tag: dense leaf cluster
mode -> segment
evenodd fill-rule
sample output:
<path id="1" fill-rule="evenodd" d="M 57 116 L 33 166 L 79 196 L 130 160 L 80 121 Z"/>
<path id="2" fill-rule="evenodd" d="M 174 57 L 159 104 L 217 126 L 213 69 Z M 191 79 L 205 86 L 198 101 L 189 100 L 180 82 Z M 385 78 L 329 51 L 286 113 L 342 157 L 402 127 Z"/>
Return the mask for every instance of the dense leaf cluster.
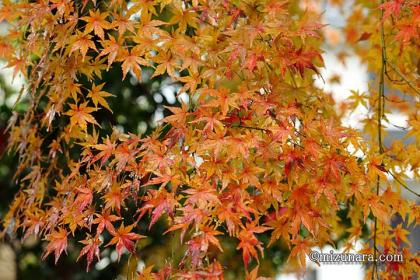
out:
<path id="1" fill-rule="evenodd" d="M 323 39 L 317 10 L 305 9 L 300 1 L 250 0 L 173 0 L 97 1 L 41 0 L 10 2 L 5 0 L 0 12 L 0 21 L 7 20 L 10 26 L 7 36 L 0 40 L 0 54 L 14 70 L 14 75 L 21 73 L 28 81 L 22 93 L 29 107 L 9 120 L 9 149 L 20 155 L 17 175 L 21 188 L 4 219 L 4 234 L 23 230 L 24 239 L 32 235 L 42 236 L 48 243 L 43 257 L 53 254 L 56 262 L 67 249 L 69 240 L 82 234 L 79 258 L 86 258 L 88 269 L 106 247 L 115 248 L 119 258 L 125 251 L 134 255 L 137 242 L 143 242 L 159 220 L 165 220 L 165 235 L 171 234 L 183 251 L 181 259 L 168 261 L 165 266 L 153 268 L 149 264 L 139 275 L 139 279 L 222 279 L 224 270 L 229 270 L 221 260 L 224 250 L 221 238 L 231 238 L 240 252 L 248 279 L 257 279 L 258 268 L 250 269 L 251 260 L 259 261 L 267 247 L 281 240 L 290 250 L 289 263 L 291 267 L 305 266 L 305 257 L 313 246 L 332 244 L 346 229 L 345 241 L 348 248 L 363 236 L 365 226 L 372 227 L 370 238 L 374 240 L 374 248 L 367 242 L 363 252 L 403 252 L 406 262 L 388 263 L 383 267 L 371 266 L 369 273 L 391 279 L 406 279 L 417 270 L 416 257 L 408 251 L 407 229 L 390 227 L 389 218 L 398 213 L 407 226 L 418 221 L 418 209 L 414 203 L 402 198 L 399 186 L 388 181 L 387 173 L 408 189 L 400 177 L 408 170 L 418 177 L 418 106 L 393 95 L 388 96 L 400 110 L 408 114 L 414 143 L 407 145 L 395 141 L 390 147 L 383 147 L 381 135 L 385 118 L 385 81 L 392 86 L 394 74 L 403 80 L 395 87 L 418 99 L 418 88 L 403 72 L 408 71 L 387 59 L 383 31 L 395 25 L 402 30 L 396 34 L 392 52 L 400 52 L 406 67 L 414 67 L 410 57 L 419 23 L 419 9 L 409 1 L 391 1 L 379 6 L 364 19 L 363 2 L 350 18 L 365 28 L 381 25 L 379 35 L 348 29 L 346 35 L 357 53 L 365 57 L 373 70 L 381 67 L 379 95 L 354 94 L 344 108 L 347 112 L 363 104 L 379 115 L 369 114 L 365 120 L 366 132 L 380 137 L 366 140 L 354 129 L 343 126 L 331 95 L 314 86 L 314 78 L 323 64 L 320 46 Z M 108 103 L 109 98 L 122 98 L 123 93 L 108 87 L 102 75 L 116 69 L 122 72 L 122 79 L 161 81 L 163 74 L 179 85 L 178 94 L 181 106 L 166 108 L 171 112 L 150 135 L 143 136 L 140 131 L 124 131 L 108 122 L 113 109 Z M 373 45 L 369 54 L 358 42 L 370 39 Z M 391 16 L 414 22 L 416 28 L 410 28 Z M 344 208 L 349 229 L 344 228 L 342 215 Z M 263 234 L 269 234 L 269 240 L 258 239 Z"/>

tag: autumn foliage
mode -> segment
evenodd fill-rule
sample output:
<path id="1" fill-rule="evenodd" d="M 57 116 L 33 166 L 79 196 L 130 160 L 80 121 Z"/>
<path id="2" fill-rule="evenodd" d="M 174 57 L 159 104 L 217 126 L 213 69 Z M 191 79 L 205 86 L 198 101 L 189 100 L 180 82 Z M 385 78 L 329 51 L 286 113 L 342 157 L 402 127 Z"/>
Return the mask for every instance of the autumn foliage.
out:
<path id="1" fill-rule="evenodd" d="M 158 221 L 165 221 L 167 235 L 175 233 L 184 257 L 163 267 L 152 267 L 152 262 L 138 275 L 139 279 L 223 279 L 224 270 L 230 269 L 217 259 L 225 251 L 219 239 L 226 236 L 234 240 L 249 279 L 257 279 L 258 260 L 263 258 L 265 249 L 281 240 L 290 250 L 289 263 L 295 267 L 305 267 L 305 257 L 313 246 L 336 244 L 337 236 L 344 236 L 343 247 L 350 249 L 357 240 L 364 240 L 363 253 L 403 252 L 405 262 L 369 265 L 367 277 L 386 279 L 409 279 L 419 268 L 418 256 L 410 254 L 407 227 L 419 222 L 419 211 L 415 203 L 402 197 L 402 191 L 416 193 L 405 181 L 407 172 L 418 178 L 419 168 L 418 63 L 417 57 L 420 20 L 420 9 L 416 1 L 357 1 L 344 29 L 345 43 L 366 62 L 370 71 L 376 74 L 367 93 L 355 92 L 341 107 L 337 107 L 331 95 L 314 86 L 314 80 L 323 66 L 321 46 L 327 36 L 318 11 L 304 5 L 307 1 L 254 0 L 145 0 L 73 1 L 67 0 L 4 1 L 0 12 L 0 21 L 6 20 L 10 29 L 0 40 L 0 55 L 14 70 L 14 75 L 23 75 L 27 82 L 20 96 L 27 101 L 27 110 L 15 114 L 9 122 L 9 150 L 20 156 L 16 176 L 20 189 L 3 220 L 3 234 L 21 234 L 23 239 L 35 234 L 47 242 L 44 258 L 53 254 L 56 262 L 66 251 L 69 240 L 81 234 L 79 259 L 85 259 L 88 267 L 101 257 L 101 251 L 108 247 L 115 249 L 119 258 L 123 253 L 135 254 L 137 243 L 145 238 Z M 164 74 L 180 86 L 181 107 L 168 107 L 169 113 L 151 135 L 136 134 L 116 128 L 107 132 L 95 114 L 104 110 L 112 112 L 107 100 L 119 97 L 120 92 L 105 92 L 102 74 L 114 67 L 122 69 L 122 79 L 153 79 Z M 387 145 L 383 143 L 387 115 L 391 110 L 400 112 L 408 118 L 407 142 L 399 139 Z M 363 120 L 363 132 L 341 125 L 341 118 L 361 105 L 370 111 Z M 351 224 L 346 228 L 337 212 L 344 209 Z M 397 214 L 403 220 L 396 229 L 391 226 L 390 219 Z M 261 234 L 268 234 L 269 240 L 261 240 Z M 347 54 L 342 52 L 337 55 L 343 60 Z M 334 6 L 346 1 L 330 1 Z M 87 81 L 89 87 L 83 87 L 81 81 Z M 139 226 L 147 220 L 147 227 Z"/>

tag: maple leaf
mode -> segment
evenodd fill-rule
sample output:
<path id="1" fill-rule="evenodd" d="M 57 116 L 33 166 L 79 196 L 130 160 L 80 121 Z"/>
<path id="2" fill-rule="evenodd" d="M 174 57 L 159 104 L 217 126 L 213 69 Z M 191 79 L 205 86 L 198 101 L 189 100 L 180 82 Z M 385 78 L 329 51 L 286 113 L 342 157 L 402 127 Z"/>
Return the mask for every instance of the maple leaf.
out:
<path id="1" fill-rule="evenodd" d="M 304 141 L 304 145 L 307 152 L 309 154 L 313 157 L 312 158 L 316 159 L 319 154 L 320 154 L 321 148 L 319 144 L 313 139 L 305 139 Z"/>
<path id="2" fill-rule="evenodd" d="M 12 4 L 10 0 L 4 0 L 2 4 L 2 6 L 0 10 L 0 22 L 2 22 L 12 16 L 14 12 L 12 8 Z"/>
<path id="3" fill-rule="evenodd" d="M 293 71 L 298 71 L 301 76 L 303 77 L 305 68 L 312 69 L 315 73 L 319 74 L 319 73 L 313 62 L 314 62 L 315 58 L 319 58 L 322 62 L 322 58 L 321 56 L 318 52 L 311 50 L 305 50 L 301 48 L 296 51 L 290 54 L 290 63 L 289 61 L 290 66 Z"/>
<path id="4" fill-rule="evenodd" d="M 24 234 L 23 240 L 27 239 L 27 238 L 33 234 L 37 237 L 40 232 L 40 228 L 41 230 L 42 226 L 44 223 L 42 219 L 42 218 L 45 213 L 43 211 L 36 214 L 32 214 L 32 213 L 28 215 L 28 219 L 24 222 L 24 227 L 26 231 L 25 236 Z"/>
<path id="5" fill-rule="evenodd" d="M 143 37 L 150 39 L 149 38 L 153 37 L 153 34 L 158 34 L 162 36 L 166 34 L 162 29 L 163 28 L 158 28 L 159 26 L 166 25 L 167 23 L 163 21 L 155 19 L 152 19 L 152 15 L 150 14 L 146 14 L 143 16 L 142 14 L 142 20 L 139 26 L 138 25 L 138 30 L 137 35 L 143 34 L 142 38 Z M 138 40 L 140 36 L 136 36 Z M 136 41 L 136 37 L 134 40 Z"/>
<path id="6" fill-rule="evenodd" d="M 5 42 L 1 42 L 0 40 L 0 57 L 5 59 L 10 57 L 12 54 L 13 49 L 11 45 Z"/>
<path id="7" fill-rule="evenodd" d="M 197 17 L 198 17 L 197 13 L 190 9 L 186 10 L 187 9 L 183 9 L 177 5 L 172 7 L 174 8 L 171 11 L 173 15 L 168 23 L 168 24 L 173 25 L 178 24 L 178 32 L 182 33 L 186 31 L 187 26 L 190 26 L 196 28 L 198 27 L 197 23 L 198 23 Z"/>
<path id="8" fill-rule="evenodd" d="M 130 13 L 125 13 L 113 12 L 112 15 L 113 20 L 112 21 L 112 26 L 118 30 L 118 37 L 121 37 L 127 30 L 131 32 L 131 33 L 135 33 L 135 22 L 131 20 L 130 19 Z"/>
<path id="9" fill-rule="evenodd" d="M 105 207 L 105 209 L 117 210 L 119 212 L 121 208 L 121 206 L 124 201 L 123 200 L 123 192 L 122 194 L 123 187 L 121 186 L 117 183 L 113 183 L 110 187 L 109 190 L 103 197 L 106 202 Z"/>
<path id="10" fill-rule="evenodd" d="M 341 176 L 340 175 L 340 171 L 341 171 L 346 168 L 345 167 L 345 162 L 343 162 L 343 158 L 337 155 L 338 154 L 334 154 L 324 160 L 325 169 L 324 172 L 324 176 L 329 176 L 330 173 L 333 177 L 334 177 L 336 181 L 340 181 Z"/>
<path id="11" fill-rule="evenodd" d="M 202 187 L 197 189 L 192 189 L 186 190 L 183 192 L 189 195 L 189 196 L 186 201 L 188 203 L 197 205 L 197 207 L 202 208 L 206 208 L 204 207 L 211 203 L 215 204 L 219 204 L 220 202 L 215 192 L 205 186 Z"/>
<path id="12" fill-rule="evenodd" d="M 261 245 L 262 243 L 255 237 L 254 233 L 262 233 L 270 229 L 269 227 L 261 226 L 257 226 L 256 221 L 252 223 L 248 223 L 244 229 L 239 233 L 239 237 L 240 242 L 237 247 L 237 249 L 242 249 L 243 253 L 242 253 L 244 265 L 247 267 L 251 258 L 252 257 L 258 260 L 258 254 L 256 248 L 263 254 L 263 249 Z"/>
<path id="13" fill-rule="evenodd" d="M 137 153 L 137 149 L 131 149 L 129 145 L 129 143 L 125 142 L 120 145 L 117 146 L 114 153 L 115 158 L 112 162 L 111 164 L 117 163 L 116 164 L 115 168 L 118 170 L 122 170 L 126 165 L 128 163 L 132 161 L 133 161 L 133 156 Z"/>
<path id="14" fill-rule="evenodd" d="M 289 230 L 287 226 L 287 225 L 289 221 L 287 216 L 289 211 L 287 208 L 281 208 L 276 212 L 274 216 L 276 216 L 266 223 L 266 224 L 274 229 L 271 235 L 270 241 L 268 245 L 269 246 L 270 246 L 277 240 L 281 237 L 283 237 L 285 241 L 289 239 Z"/>
<path id="15" fill-rule="evenodd" d="M 82 55 L 83 62 L 89 49 L 93 49 L 93 50 L 97 51 L 94 41 L 91 40 L 92 36 L 87 34 L 81 33 L 80 31 L 75 35 L 73 37 L 74 42 L 72 43 L 71 48 L 68 54 L 72 54 L 74 51 L 79 50 Z"/>
<path id="16" fill-rule="evenodd" d="M 97 108 L 97 105 L 100 104 L 111 112 L 112 112 L 108 104 L 104 98 L 105 97 L 113 96 L 113 95 L 107 92 L 101 90 L 105 84 L 106 83 L 103 83 L 98 85 L 93 85 L 87 96 L 90 97 L 96 108 Z"/>
<path id="17" fill-rule="evenodd" d="M 335 144 L 338 145 L 339 141 L 344 137 L 348 135 L 342 131 L 345 129 L 343 128 L 334 124 L 334 119 L 330 118 L 327 124 L 324 121 L 321 127 L 321 131 L 330 142 Z"/>
<path id="18" fill-rule="evenodd" d="M 286 152 L 280 157 L 285 160 L 284 169 L 289 182 L 291 182 L 291 177 L 292 173 L 291 172 L 292 170 L 295 166 L 301 168 L 304 166 L 304 159 L 300 152 L 295 150 L 291 150 Z"/>
<path id="19" fill-rule="evenodd" d="M 141 81 L 142 74 L 141 73 L 141 65 L 148 66 L 152 65 L 148 62 L 148 61 L 141 57 L 142 51 L 138 48 L 134 48 L 130 51 L 126 51 L 122 54 L 121 55 L 120 61 L 123 61 L 122 66 L 121 65 L 123 72 L 123 81 L 129 71 L 132 71 L 137 79 Z"/>
<path id="20" fill-rule="evenodd" d="M 208 244 L 212 244 L 213 245 L 219 249 L 219 251 L 223 252 L 223 250 L 219 241 L 215 236 L 222 235 L 222 232 L 216 230 L 210 227 L 205 227 L 203 228 L 202 229 L 202 238 L 201 242 L 205 244 L 205 247 L 208 247 Z"/>
<path id="21" fill-rule="evenodd" d="M 78 211 L 81 212 L 88 206 L 92 203 L 93 195 L 93 193 L 91 189 L 87 188 L 77 188 L 78 192 L 78 194 L 76 200 L 75 199 L 74 203 L 77 207 Z"/>
<path id="22" fill-rule="evenodd" d="M 187 103 L 181 102 L 181 108 L 175 107 L 171 107 L 165 106 L 165 108 L 171 111 L 172 115 L 170 115 L 162 119 L 161 122 L 168 122 L 174 125 L 184 125 L 187 121 L 187 117 L 191 114 L 187 111 L 189 110 Z"/>
<path id="23" fill-rule="evenodd" d="M 141 272 L 138 272 L 138 276 L 137 280 L 156 280 L 154 273 L 152 273 L 153 267 L 153 265 L 150 265 L 150 266 L 143 268 Z"/>
<path id="24" fill-rule="evenodd" d="M 110 137 L 107 137 L 104 144 L 98 144 L 91 146 L 94 148 L 101 151 L 98 154 L 93 157 L 92 162 L 93 163 L 100 159 L 101 159 L 101 165 L 102 167 L 111 156 L 115 150 L 116 144 L 111 142 L 109 138 Z"/>
<path id="25" fill-rule="evenodd" d="M 233 205 L 233 203 L 228 203 L 230 204 L 224 205 L 223 204 L 219 207 L 219 211 L 217 213 L 218 218 L 221 222 L 225 222 L 227 226 L 228 232 L 230 236 L 234 236 L 237 231 L 237 228 L 241 225 L 241 221 L 237 214 Z"/>
<path id="26" fill-rule="evenodd" d="M 150 209 L 152 210 L 152 215 L 151 220 L 149 225 L 149 229 L 156 223 L 159 217 L 163 215 L 164 211 L 170 216 L 174 216 L 174 209 L 177 203 L 176 199 L 174 198 L 172 193 L 168 193 L 167 191 L 163 190 L 158 191 L 154 190 L 149 190 L 148 197 L 145 198 L 146 202 L 144 206 L 138 210 L 141 218 L 144 214 L 144 213 Z"/>
<path id="27" fill-rule="evenodd" d="M 98 57 L 107 56 L 108 64 L 108 70 L 113 62 L 115 61 L 117 57 L 122 51 L 122 45 L 123 43 L 120 37 L 117 41 L 112 35 L 109 35 L 109 40 L 105 40 L 101 41 L 103 48 Z"/>
<path id="28" fill-rule="evenodd" d="M 185 92 L 189 90 L 191 92 L 195 92 L 197 88 L 197 87 L 201 82 L 201 78 L 198 72 L 193 72 L 189 70 L 189 76 L 176 78 L 178 79 L 178 80 L 184 84 L 184 85 L 179 91 L 180 93 Z"/>
<path id="29" fill-rule="evenodd" d="M 334 186 L 333 184 L 327 182 L 325 177 L 324 177 L 317 179 L 318 186 L 319 186 L 315 194 L 315 200 L 318 200 L 322 192 L 325 196 L 326 196 L 330 203 L 337 209 L 338 209 L 338 206 L 337 201 L 333 192 Z"/>
<path id="30" fill-rule="evenodd" d="M 396 36 L 395 37 L 396 40 L 401 41 L 406 44 L 412 39 L 410 38 L 415 38 L 418 34 L 416 30 L 415 26 L 414 26 L 410 24 L 406 24 L 406 25 L 401 26 L 400 30 Z"/>
<path id="31" fill-rule="evenodd" d="M 380 9 L 384 10 L 384 14 L 383 19 L 384 20 L 391 16 L 392 15 L 397 17 L 400 14 L 402 5 L 404 4 L 404 0 L 392 0 L 384 3 L 379 6 Z"/>
<path id="32" fill-rule="evenodd" d="M 230 94 L 229 90 L 225 89 L 227 88 L 223 88 L 218 90 L 214 90 L 206 89 L 200 92 L 207 94 L 206 95 L 214 96 L 215 98 L 211 100 L 209 100 L 205 106 L 206 107 L 219 107 L 221 111 L 223 117 L 225 117 L 227 114 L 230 108 L 239 109 L 238 105 L 237 104 L 237 100 L 236 96 Z M 242 121 L 246 118 L 242 117 Z"/>
<path id="33" fill-rule="evenodd" d="M 257 53 L 253 53 L 248 56 L 245 63 L 245 67 L 248 68 L 249 71 L 253 72 L 257 67 L 257 62 L 260 61 L 264 61 L 264 55 L 256 52 Z"/>
<path id="34" fill-rule="evenodd" d="M 288 3 L 290 1 L 280 0 L 268 0 L 266 6 L 264 7 L 264 11 L 269 14 L 283 14 L 286 12 Z"/>
<path id="35" fill-rule="evenodd" d="M 142 14 L 141 21 L 146 20 L 152 16 L 153 15 L 157 15 L 156 8 L 156 3 L 146 0 L 137 0 L 132 3 L 134 4 L 129 11 L 131 13 L 133 13 L 137 11 L 142 10 Z M 144 16 L 143 14 L 144 12 Z"/>
<path id="36" fill-rule="evenodd" d="M 358 106 L 360 104 L 367 108 L 368 106 L 367 102 L 368 96 L 364 93 L 360 93 L 360 92 L 356 90 L 352 90 L 351 92 L 352 94 L 349 98 L 349 100 L 352 100 L 351 105 L 351 109 L 356 109 Z"/>
<path id="37" fill-rule="evenodd" d="M 110 233 L 115 233 L 115 229 L 112 223 L 112 222 L 120 220 L 122 218 L 115 215 L 113 215 L 108 212 L 102 212 L 104 213 L 100 214 L 95 213 L 95 214 L 97 217 L 91 222 L 94 224 L 98 224 L 96 232 L 99 236 L 103 231 L 105 227 Z"/>
<path id="38" fill-rule="evenodd" d="M 409 231 L 403 228 L 401 223 L 394 228 L 393 232 L 393 236 L 395 237 L 397 245 L 401 246 L 401 241 L 411 246 L 411 244 L 407 237 L 410 233 Z"/>
<path id="39" fill-rule="evenodd" d="M 258 264 L 251 272 L 246 271 L 246 276 L 245 280 L 272 280 L 272 278 L 262 277 L 263 276 L 258 276 L 259 266 Z"/>
<path id="40" fill-rule="evenodd" d="M 315 236 L 316 234 L 317 226 L 315 226 L 317 222 L 322 226 L 326 226 L 326 224 L 321 222 L 318 218 L 320 217 L 319 213 L 314 209 L 310 205 L 310 191 L 309 186 L 305 184 L 294 189 L 290 196 L 290 201 L 293 203 L 294 207 L 292 211 L 294 216 L 291 225 L 291 232 L 293 235 L 297 235 L 299 231 L 302 223 L 310 233 Z"/>
<path id="41" fill-rule="evenodd" d="M 25 77 L 26 73 L 26 66 L 25 68 L 26 62 L 24 58 L 12 57 L 14 58 L 9 59 L 6 67 L 13 67 L 13 72 L 12 77 L 13 81 L 14 79 L 18 73 L 22 73 Z"/>
<path id="42" fill-rule="evenodd" d="M 101 242 L 98 236 L 92 237 L 89 234 L 88 237 L 84 240 L 78 241 L 81 243 L 85 245 L 81 251 L 76 261 L 78 261 L 82 256 L 86 255 L 87 262 L 87 266 L 86 271 L 89 271 L 89 269 L 94 257 L 96 256 L 97 260 L 100 260 L 100 253 L 99 246 Z"/>
<path id="43" fill-rule="evenodd" d="M 292 250 L 291 251 L 288 259 L 290 260 L 293 257 L 297 257 L 299 261 L 299 265 L 302 267 L 306 267 L 306 255 L 310 253 L 312 245 L 310 241 L 299 236 L 300 237 L 292 241 L 293 245 L 294 245 Z"/>
<path id="44" fill-rule="evenodd" d="M 152 76 L 152 78 L 163 74 L 166 72 L 169 76 L 174 77 L 175 77 L 175 66 L 177 66 L 177 63 L 172 54 L 168 51 L 169 52 L 164 52 L 162 51 L 152 59 L 158 64 Z"/>
<path id="45" fill-rule="evenodd" d="M 381 198 L 371 195 L 368 197 L 362 202 L 363 204 L 363 208 L 364 220 L 366 220 L 370 212 L 370 210 L 372 211 L 373 215 L 383 222 L 387 222 L 390 218 L 388 214 L 387 215 L 387 210 L 385 206 L 380 199 Z"/>
<path id="46" fill-rule="evenodd" d="M 191 224 L 201 224 L 204 219 L 206 219 L 207 215 L 208 215 L 208 211 L 204 209 L 195 208 L 192 206 L 187 204 L 183 209 L 182 207 L 183 216 L 178 216 L 176 220 L 175 219 L 175 224 L 168 229 L 165 233 L 177 230 L 182 229 L 180 238 L 182 243 L 184 237 L 187 230 Z"/>
<path id="47" fill-rule="evenodd" d="M 130 225 L 126 227 L 125 228 L 123 222 L 118 229 L 114 233 L 110 232 L 114 236 L 111 240 L 106 246 L 108 246 L 116 244 L 116 250 L 118 254 L 118 261 L 120 258 L 124 248 L 128 250 L 131 254 L 135 252 L 134 241 L 138 240 L 146 237 L 141 235 L 131 232 L 135 224 Z"/>
<path id="48" fill-rule="evenodd" d="M 92 107 L 88 107 L 86 102 L 82 104 L 81 103 L 78 107 L 76 104 L 69 104 L 69 105 L 71 109 L 66 112 L 65 114 L 69 116 L 70 116 L 70 128 L 72 128 L 76 125 L 80 126 L 80 128 L 84 131 L 86 131 L 87 127 L 87 123 L 90 123 L 94 124 L 99 125 L 96 121 L 94 117 L 89 114 L 92 112 L 97 111 L 97 109 Z"/>
<path id="49" fill-rule="evenodd" d="M 207 123 L 206 124 L 203 129 L 203 132 L 206 133 L 212 132 L 216 130 L 220 130 L 223 128 L 223 124 L 220 119 L 220 115 L 217 113 L 210 116 L 203 116 L 193 121 L 191 121 L 191 123 L 195 123 L 204 121 Z"/>
<path id="50" fill-rule="evenodd" d="M 93 31 L 99 38 L 103 40 L 104 38 L 104 29 L 109 29 L 113 26 L 105 19 L 108 17 L 108 12 L 102 13 L 98 10 L 94 11 L 93 10 L 89 10 L 89 16 L 85 16 L 80 18 L 82 20 L 86 22 L 87 22 L 84 31 L 87 34 Z"/>
<path id="51" fill-rule="evenodd" d="M 46 237 L 46 240 L 50 242 L 47 246 L 46 250 L 42 257 L 44 260 L 50 253 L 54 252 L 55 260 L 56 264 L 58 260 L 63 251 L 68 252 L 66 251 L 67 247 L 67 237 L 68 233 L 64 228 L 60 228 L 57 230 L 55 230 Z"/>

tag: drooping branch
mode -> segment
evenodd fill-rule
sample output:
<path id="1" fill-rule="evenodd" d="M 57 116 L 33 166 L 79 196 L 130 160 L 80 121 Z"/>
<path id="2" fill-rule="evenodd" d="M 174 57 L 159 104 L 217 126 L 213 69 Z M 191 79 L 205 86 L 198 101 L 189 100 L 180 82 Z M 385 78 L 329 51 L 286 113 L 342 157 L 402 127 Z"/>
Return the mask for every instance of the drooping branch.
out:
<path id="1" fill-rule="evenodd" d="M 394 180 L 398 183 L 405 189 L 418 197 L 420 197 L 420 194 L 416 192 L 410 188 L 403 182 L 391 172 L 388 170 L 386 171 L 392 176 Z"/>
<path id="2" fill-rule="evenodd" d="M 390 66 L 400 77 L 406 84 L 416 92 L 416 94 L 420 95 L 420 90 L 415 86 L 413 82 L 408 79 L 395 65 L 388 61 L 386 61 L 386 64 Z"/>

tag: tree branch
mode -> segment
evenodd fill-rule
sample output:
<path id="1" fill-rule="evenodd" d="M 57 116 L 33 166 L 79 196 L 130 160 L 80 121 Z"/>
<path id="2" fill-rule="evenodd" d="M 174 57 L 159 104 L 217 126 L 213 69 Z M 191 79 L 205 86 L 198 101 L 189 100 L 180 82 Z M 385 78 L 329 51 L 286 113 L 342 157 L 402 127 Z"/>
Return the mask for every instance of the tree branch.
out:
<path id="1" fill-rule="evenodd" d="M 386 51 L 385 40 L 383 19 L 384 17 L 384 12 L 381 8 L 380 28 L 381 42 L 381 60 L 380 79 L 378 93 L 377 122 L 378 120 L 377 129 L 377 136 L 379 151 L 379 155 L 383 154 L 382 135 L 382 121 L 383 115 L 385 108 L 385 94 L 384 90 L 385 88 L 385 83 L 384 78 L 386 70 Z M 376 274 L 376 279 L 379 279 L 378 270 L 378 265 L 376 261 L 377 255 L 377 236 L 378 220 L 375 215 L 374 222 L 374 234 L 373 241 L 374 259 L 375 261 L 373 265 L 372 275 L 371 279 L 374 280 Z M 377 175 L 376 186 L 376 195 L 379 196 L 380 182 L 380 177 L 381 176 Z M 385 1 L 381 0 L 381 5 Z"/>
<path id="2" fill-rule="evenodd" d="M 387 173 L 389 173 L 393 178 L 396 182 L 397 182 L 404 188 L 408 191 L 410 192 L 418 197 L 420 197 L 420 194 L 416 192 L 410 188 L 404 183 L 396 177 L 393 173 L 388 170 L 387 169 Z"/>
<path id="3" fill-rule="evenodd" d="M 400 76 L 402 80 L 404 80 L 407 85 L 411 88 L 419 95 L 420 95 L 420 90 L 414 85 L 412 81 L 411 81 L 406 77 L 405 76 L 395 65 L 390 62 L 387 61 L 387 64 Z"/>
<path id="4" fill-rule="evenodd" d="M 267 132 L 271 132 L 270 130 L 258 127 L 251 126 L 239 125 L 235 125 L 237 126 L 232 126 L 232 127 L 249 129 L 254 130 L 256 130 L 265 132 L 269 133 Z"/>

